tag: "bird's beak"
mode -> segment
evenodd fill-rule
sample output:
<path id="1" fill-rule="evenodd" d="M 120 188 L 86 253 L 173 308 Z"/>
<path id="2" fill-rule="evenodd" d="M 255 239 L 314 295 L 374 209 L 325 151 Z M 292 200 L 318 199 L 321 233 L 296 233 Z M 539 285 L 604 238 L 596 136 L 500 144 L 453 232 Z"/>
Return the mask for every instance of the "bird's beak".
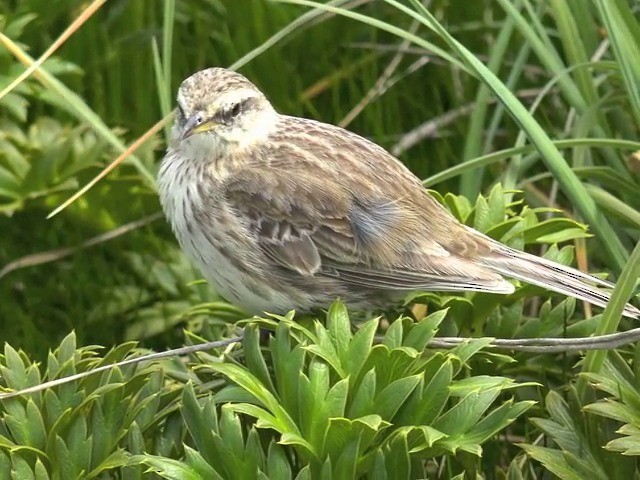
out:
<path id="1" fill-rule="evenodd" d="M 202 115 L 195 115 L 188 119 L 183 129 L 182 140 L 183 140 L 195 134 L 213 130 L 218 123 L 211 119 L 202 121 Z"/>

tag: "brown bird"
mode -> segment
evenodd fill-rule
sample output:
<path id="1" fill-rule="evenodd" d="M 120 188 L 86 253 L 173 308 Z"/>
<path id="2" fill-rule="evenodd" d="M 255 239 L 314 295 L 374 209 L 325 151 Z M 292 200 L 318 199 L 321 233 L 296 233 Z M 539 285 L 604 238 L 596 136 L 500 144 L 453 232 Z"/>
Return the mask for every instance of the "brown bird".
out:
<path id="1" fill-rule="evenodd" d="M 181 84 L 177 98 L 178 106 L 170 144 L 158 175 L 161 204 L 182 248 L 221 295 L 250 313 L 300 311 L 327 306 L 338 297 L 354 308 L 385 307 L 412 291 L 469 291 L 511 294 L 515 287 L 502 276 L 521 280 L 604 307 L 611 295 L 599 287 L 612 288 L 612 284 L 577 270 L 508 247 L 460 223 L 425 190 L 419 180 L 402 163 L 378 145 L 340 127 L 277 113 L 262 92 L 243 76 L 227 69 L 211 68 L 195 73 Z M 638 318 L 640 310 L 627 304 L 623 315 Z"/>

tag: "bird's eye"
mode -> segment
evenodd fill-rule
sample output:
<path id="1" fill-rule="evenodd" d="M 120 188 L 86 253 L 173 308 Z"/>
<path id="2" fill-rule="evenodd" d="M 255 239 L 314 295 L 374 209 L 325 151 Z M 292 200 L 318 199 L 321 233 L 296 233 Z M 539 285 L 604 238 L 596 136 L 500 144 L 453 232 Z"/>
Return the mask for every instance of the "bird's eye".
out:
<path id="1" fill-rule="evenodd" d="M 231 117 L 235 117 L 240 114 L 242 107 L 241 108 L 241 103 L 237 103 L 233 105 L 230 110 L 229 113 Z"/>

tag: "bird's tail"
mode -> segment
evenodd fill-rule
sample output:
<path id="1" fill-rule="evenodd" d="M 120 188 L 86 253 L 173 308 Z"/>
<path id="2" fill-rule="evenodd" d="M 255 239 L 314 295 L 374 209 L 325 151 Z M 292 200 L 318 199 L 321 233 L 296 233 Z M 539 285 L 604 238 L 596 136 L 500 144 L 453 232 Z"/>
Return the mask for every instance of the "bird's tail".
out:
<path id="1" fill-rule="evenodd" d="M 495 271 L 507 277 L 513 278 L 591 303 L 605 308 L 610 298 L 610 290 L 615 286 L 611 283 L 580 271 L 524 252 L 512 249 L 491 240 L 494 254 L 485 258 L 483 263 Z M 640 310 L 628 303 L 624 308 L 623 315 L 632 318 L 640 318 Z"/>

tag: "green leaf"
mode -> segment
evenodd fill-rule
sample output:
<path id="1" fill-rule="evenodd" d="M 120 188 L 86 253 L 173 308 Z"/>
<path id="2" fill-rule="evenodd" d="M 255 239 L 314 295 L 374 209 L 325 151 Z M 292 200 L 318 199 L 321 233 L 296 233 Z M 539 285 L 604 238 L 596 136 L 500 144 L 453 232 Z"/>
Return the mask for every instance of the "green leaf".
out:
<path id="1" fill-rule="evenodd" d="M 210 464 L 215 464 L 216 458 L 215 459 L 216 447 L 211 432 L 219 430 L 218 420 L 214 403 L 209 399 L 202 399 L 202 406 L 196 397 L 192 382 L 187 382 L 182 391 L 181 400 L 181 415 L 185 425 L 198 450 L 202 453 Z"/>
<path id="2" fill-rule="evenodd" d="M 463 396 L 476 391 L 484 391 L 492 389 L 502 389 L 515 382 L 511 379 L 502 377 L 483 375 L 478 375 L 476 376 L 470 377 L 453 382 L 450 387 L 450 394 L 454 396 Z"/>
<path id="3" fill-rule="evenodd" d="M 295 478 L 295 480 L 311 480 L 312 478 L 310 469 L 308 465 L 307 465 L 300 470 L 298 474 Z"/>
<path id="4" fill-rule="evenodd" d="M 466 223 L 468 218 L 474 210 L 474 208 L 468 198 L 464 196 L 460 196 L 447 193 L 444 197 L 442 202 L 448 209 L 457 219 L 463 223 Z"/>
<path id="5" fill-rule="evenodd" d="M 350 341 L 352 337 L 351 326 L 348 313 L 344 303 L 336 300 L 330 307 L 327 313 L 327 326 L 334 345 L 341 362 L 344 363 L 346 359 Z"/>
<path id="6" fill-rule="evenodd" d="M 238 417 L 231 408 L 231 405 L 227 404 L 221 408 L 219 424 L 219 434 L 224 442 L 227 455 L 232 457 L 227 460 L 239 465 L 245 463 L 247 459 L 244 455 L 245 449 L 244 441 L 241 424 Z"/>
<path id="7" fill-rule="evenodd" d="M 289 432 L 293 432 L 298 433 L 297 427 L 287 412 L 279 402 L 264 386 L 257 378 L 245 369 L 235 364 L 219 363 L 208 363 L 207 368 L 221 373 L 227 377 L 232 381 L 248 391 L 264 405 L 274 416 L 269 416 L 267 423 L 277 430 L 282 433 Z M 257 409 L 256 412 L 262 409 Z"/>
<path id="8" fill-rule="evenodd" d="M 25 367 L 25 364 L 16 350 L 12 348 L 9 344 L 5 344 L 4 349 L 4 358 L 6 367 L 4 366 L 0 366 L 0 372 L 5 380 L 7 387 L 8 387 L 14 390 L 20 390 L 28 387 L 29 386 L 26 382 L 28 378 L 27 371 Z"/>
<path id="9" fill-rule="evenodd" d="M 374 402 L 375 413 L 379 414 L 383 419 L 391 421 L 395 415 L 407 398 L 420 382 L 421 375 L 414 375 L 393 381 L 378 394 Z"/>
<path id="10" fill-rule="evenodd" d="M 585 411 L 608 418 L 631 424 L 640 425 L 640 412 L 628 405 L 623 404 L 619 402 L 607 400 L 606 399 L 599 402 L 590 404 L 584 407 Z"/>
<path id="11" fill-rule="evenodd" d="M 353 396 L 353 400 L 352 400 L 348 410 L 348 416 L 351 418 L 355 418 L 367 415 L 374 411 L 374 401 L 376 390 L 376 373 L 373 368 L 365 373 Z"/>
<path id="12" fill-rule="evenodd" d="M 46 468 L 42 462 L 40 458 L 37 458 L 35 462 L 34 468 L 35 480 L 50 480 L 50 477 L 48 472 Z M 87 478 L 91 478 L 90 476 Z"/>
<path id="13" fill-rule="evenodd" d="M 401 436 L 407 439 L 407 444 L 410 452 L 415 459 L 424 459 L 433 457 L 432 451 L 437 453 L 438 449 L 434 449 L 429 452 L 424 451 L 430 449 L 440 440 L 447 437 L 445 434 L 429 426 L 421 425 L 419 426 L 406 426 L 395 429 L 390 434 L 387 441 L 391 441 L 397 436 Z"/>
<path id="14" fill-rule="evenodd" d="M 483 348 L 491 343 L 492 339 L 488 338 L 479 338 L 477 339 L 469 339 L 467 342 L 463 343 L 451 350 L 451 354 L 459 358 L 460 360 L 461 364 L 465 364 L 472 356 Z"/>
<path id="15" fill-rule="evenodd" d="M 285 452 L 282 447 L 272 441 L 269 445 L 267 456 L 267 473 L 270 478 L 287 480 L 292 478 L 292 472 L 290 463 Z"/>
<path id="16" fill-rule="evenodd" d="M 252 465 L 251 469 L 255 471 L 249 471 L 249 468 L 245 468 L 247 476 L 263 469 L 266 464 L 266 456 L 262 446 L 260 434 L 256 428 L 252 427 L 248 433 L 245 448 L 245 456 L 240 458 L 244 465 Z"/>
<path id="17" fill-rule="evenodd" d="M 520 445 L 521 448 L 532 458 L 538 461 L 552 473 L 560 478 L 567 480 L 582 480 L 586 478 L 597 478 L 591 475 L 595 472 L 585 472 L 577 470 L 567 461 L 566 454 L 558 450 L 531 445 Z"/>
<path id="18" fill-rule="evenodd" d="M 435 335 L 440 324 L 447 315 L 447 310 L 445 309 L 433 313 L 426 317 L 416 324 L 412 326 L 403 343 L 404 346 L 414 348 L 419 352 L 423 352 L 429 342 Z"/>
<path id="19" fill-rule="evenodd" d="M 387 476 L 387 471 L 385 466 L 386 462 L 384 452 L 380 449 L 375 450 L 375 457 L 371 467 L 367 473 L 369 478 L 372 480 L 386 480 L 390 477 Z"/>
<path id="20" fill-rule="evenodd" d="M 455 441 L 455 437 L 466 434 L 480 419 L 496 398 L 500 392 L 500 388 L 492 388 L 492 389 L 481 391 L 474 391 L 466 395 L 450 409 L 444 413 L 434 422 L 432 426 L 450 436 Z"/>
<path id="21" fill-rule="evenodd" d="M 317 343 L 309 345 L 304 347 L 305 350 L 318 356 L 326 362 L 343 378 L 347 377 L 347 373 L 344 369 L 337 351 L 327 331 L 319 322 L 315 322 L 316 328 Z"/>
<path id="22" fill-rule="evenodd" d="M 359 457 L 359 453 L 360 437 L 352 440 L 345 445 L 335 464 L 333 472 L 332 478 L 338 480 L 351 480 L 356 478 L 356 469 Z"/>
<path id="23" fill-rule="evenodd" d="M 117 449 L 99 464 L 95 469 L 88 473 L 86 477 L 87 479 L 98 478 L 106 472 L 110 470 L 114 470 L 129 464 L 130 459 L 130 455 L 122 449 Z"/>
<path id="24" fill-rule="evenodd" d="M 347 378 L 339 381 L 332 386 L 326 396 L 325 405 L 325 410 L 328 417 L 339 417 L 344 415 L 348 392 L 349 390 L 349 379 Z"/>
<path id="25" fill-rule="evenodd" d="M 371 349 L 374 337 L 379 323 L 378 319 L 373 319 L 362 324 L 353 337 L 348 347 L 348 351 L 344 363 L 349 376 L 354 379 L 358 377 Z M 393 323 L 392 325 L 389 330 L 393 329 Z"/>
<path id="26" fill-rule="evenodd" d="M 441 364 L 435 373 L 430 379 L 425 375 L 421 387 L 414 390 L 407 402 L 397 421 L 400 425 L 431 425 L 434 421 L 441 413 L 445 406 L 449 398 L 449 388 L 453 375 L 453 369 L 450 358 Z"/>
<path id="27" fill-rule="evenodd" d="M 531 227 L 525 229 L 524 232 L 525 243 L 557 243 L 575 238 L 584 238 L 590 236 L 586 231 L 586 227 L 572 220 L 564 218 L 550 218 L 552 219 L 542 221 Z M 561 240 L 553 241 L 554 237 Z M 579 236 L 573 238 L 574 234 Z"/>
<path id="28" fill-rule="evenodd" d="M 636 125 L 640 125 L 640 92 L 638 88 L 640 84 L 640 50 L 638 46 L 640 42 L 640 29 L 637 23 L 637 19 L 629 4 L 620 0 L 596 0 L 595 4 L 605 25 L 617 62 L 621 70 L 626 92 L 635 120 Z"/>
<path id="29" fill-rule="evenodd" d="M 13 454 L 12 457 L 12 469 L 11 476 L 12 480 L 35 480 L 35 476 L 27 461 L 20 456 Z"/>
<path id="30" fill-rule="evenodd" d="M 388 445 L 388 450 L 385 455 L 387 478 L 399 479 L 410 479 L 411 465 L 409 451 L 406 435 L 395 435 L 392 440 Z"/>
<path id="31" fill-rule="evenodd" d="M 154 472 L 163 478 L 173 480 L 222 480 L 222 477 L 211 468 L 209 472 L 209 476 L 202 476 L 198 469 L 178 460 L 146 454 L 147 455 L 134 455 L 131 459 L 132 464 L 143 464 L 148 466 Z"/>
<path id="32" fill-rule="evenodd" d="M 215 469 L 208 463 L 204 459 L 199 452 L 185 445 L 185 458 L 186 462 L 201 478 L 208 479 L 217 479 L 221 477 Z"/>
<path id="33" fill-rule="evenodd" d="M 290 337 L 291 333 L 289 327 L 283 322 L 278 325 L 276 331 L 276 336 L 270 340 L 270 348 L 276 382 L 276 386 L 280 401 L 283 407 L 290 413 L 293 418 L 297 418 L 299 413 L 299 372 L 303 371 L 305 359 L 305 351 L 300 345 L 291 349 Z"/>
<path id="34" fill-rule="evenodd" d="M 243 341 L 244 353 L 248 370 L 260 380 L 262 384 L 266 386 L 271 392 L 275 392 L 275 388 L 273 384 L 265 361 L 260 350 L 260 330 L 256 324 L 249 324 L 244 328 Z"/>
<path id="35" fill-rule="evenodd" d="M 619 452 L 625 455 L 636 456 L 640 455 L 640 428 L 633 425 L 624 425 L 616 432 L 627 436 L 612 440 L 606 444 L 604 448 L 611 451 Z"/>
<path id="36" fill-rule="evenodd" d="M 465 436 L 465 441 L 479 446 L 500 431 L 504 429 L 533 406 L 536 402 L 528 401 L 518 402 L 514 404 L 510 401 L 507 401 L 491 412 L 479 421 Z"/>
<path id="37" fill-rule="evenodd" d="M 357 441 L 359 446 L 359 451 L 366 451 L 372 444 L 375 440 L 376 436 L 380 431 L 389 427 L 390 423 L 383 421 L 379 415 L 368 415 L 352 420 L 341 418 L 330 418 L 329 425 L 324 440 L 323 453 L 333 458 L 338 458 L 350 442 Z"/>
<path id="38" fill-rule="evenodd" d="M 53 475 L 59 478 L 76 478 L 79 474 L 74 463 L 74 460 L 69 451 L 63 439 L 58 434 L 55 437 L 52 456 L 56 459 L 53 465 Z"/>

